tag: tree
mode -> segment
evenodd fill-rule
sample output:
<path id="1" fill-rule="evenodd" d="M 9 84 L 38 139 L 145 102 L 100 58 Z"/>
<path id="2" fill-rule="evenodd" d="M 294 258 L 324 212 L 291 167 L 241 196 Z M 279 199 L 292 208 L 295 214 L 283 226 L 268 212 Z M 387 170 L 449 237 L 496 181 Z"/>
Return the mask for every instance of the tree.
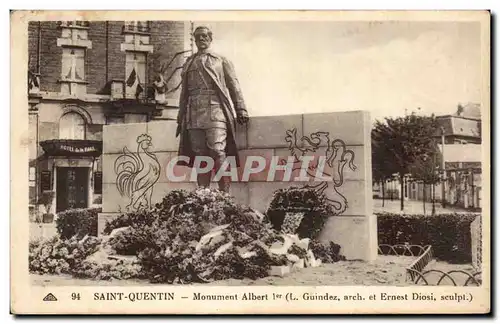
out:
<path id="1" fill-rule="evenodd" d="M 410 167 L 410 172 L 414 180 L 421 182 L 423 185 L 423 202 L 424 216 L 426 212 L 425 210 L 426 196 L 426 186 L 431 184 L 432 202 L 432 215 L 435 215 L 435 184 L 439 183 L 441 180 L 438 170 L 438 166 L 440 162 L 441 157 L 440 156 L 438 147 L 436 142 L 432 142 L 429 153 L 424 154 L 416 159 L 414 163 Z"/>
<path id="2" fill-rule="evenodd" d="M 372 132 L 372 143 L 376 143 L 376 147 L 373 151 L 373 163 L 377 170 L 374 174 L 381 172 L 386 172 L 391 174 L 396 173 L 399 175 L 401 188 L 401 211 L 404 211 L 404 178 L 406 174 L 410 173 L 410 168 L 418 159 L 422 159 L 425 156 L 431 156 L 431 153 L 435 146 L 433 144 L 435 131 L 438 125 L 434 116 L 417 116 L 414 112 L 410 115 L 396 118 L 385 118 L 385 122 L 376 121 L 375 126 Z"/>
<path id="3" fill-rule="evenodd" d="M 392 178 L 392 172 L 385 161 L 385 157 L 387 153 L 385 150 L 386 148 L 384 144 L 378 140 L 378 139 L 373 133 L 375 129 L 372 132 L 372 174 L 373 180 L 377 183 L 381 183 L 382 195 L 382 206 L 385 206 L 385 185 L 386 181 Z"/>

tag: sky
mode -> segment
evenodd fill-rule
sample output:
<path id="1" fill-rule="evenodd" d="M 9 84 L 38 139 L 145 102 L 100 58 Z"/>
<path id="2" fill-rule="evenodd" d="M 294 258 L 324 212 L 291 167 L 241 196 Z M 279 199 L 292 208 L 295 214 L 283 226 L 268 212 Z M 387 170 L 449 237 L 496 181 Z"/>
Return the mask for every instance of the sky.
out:
<path id="1" fill-rule="evenodd" d="M 458 103 L 480 102 L 481 59 L 480 46 L 480 25 L 476 22 L 356 22 L 352 21 L 298 22 L 277 21 L 271 22 L 196 22 L 195 25 L 209 25 L 213 32 L 212 49 L 233 62 L 251 116 L 256 116 L 361 110 L 369 110 L 373 119 L 401 116 L 406 112 L 417 111 L 426 114 L 434 113 L 438 115 L 454 113 Z"/>

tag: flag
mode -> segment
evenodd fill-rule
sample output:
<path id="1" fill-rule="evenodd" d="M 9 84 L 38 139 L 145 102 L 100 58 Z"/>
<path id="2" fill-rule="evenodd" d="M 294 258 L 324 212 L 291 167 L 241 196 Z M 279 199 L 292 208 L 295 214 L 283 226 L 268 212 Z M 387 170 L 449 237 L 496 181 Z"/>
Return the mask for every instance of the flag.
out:
<path id="1" fill-rule="evenodd" d="M 132 87 L 135 83 L 137 78 L 137 74 L 136 73 L 135 68 L 134 68 L 128 78 L 126 82 L 126 84 L 128 87 Z"/>
<path id="2" fill-rule="evenodd" d="M 137 80 L 136 92 L 135 95 L 137 99 L 139 96 L 144 90 L 140 82 L 140 81 L 138 74 L 136 78 Z M 135 69 L 132 71 L 135 72 Z"/>
<path id="3" fill-rule="evenodd" d="M 127 79 L 126 83 L 127 87 L 132 87 L 136 84 L 136 88 L 135 97 L 138 98 L 140 94 L 144 91 L 144 89 L 140 82 L 139 76 L 136 72 L 135 68 L 134 68 Z"/>
<path id="4" fill-rule="evenodd" d="M 144 90 L 141 84 L 139 83 L 138 82 L 136 89 L 136 98 L 140 96 L 140 95 Z"/>

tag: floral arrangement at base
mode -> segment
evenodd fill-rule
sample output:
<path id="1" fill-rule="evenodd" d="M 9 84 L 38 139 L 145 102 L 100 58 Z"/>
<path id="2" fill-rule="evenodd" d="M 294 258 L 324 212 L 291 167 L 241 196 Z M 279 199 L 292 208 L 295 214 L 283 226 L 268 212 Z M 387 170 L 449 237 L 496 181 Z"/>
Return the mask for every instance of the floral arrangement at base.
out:
<path id="1" fill-rule="evenodd" d="M 88 278 L 98 280 L 125 279 L 142 278 L 140 265 L 136 259 L 121 258 L 116 256 L 116 252 L 109 243 L 111 236 L 100 238 L 88 235 L 80 239 L 76 236 L 69 239 L 62 239 L 56 236 L 46 240 L 30 241 L 29 252 L 29 269 L 31 273 L 42 274 L 65 275 L 70 275 L 76 278 Z"/>
<path id="2" fill-rule="evenodd" d="M 269 206 L 266 212 L 266 216 L 272 224 L 274 229 L 282 232 L 293 233 L 302 238 L 306 237 L 313 239 L 317 239 L 322 231 L 327 219 L 335 214 L 332 206 L 328 203 L 327 198 L 324 194 L 318 193 L 316 190 L 309 188 L 292 187 L 276 190 Z"/>
<path id="3" fill-rule="evenodd" d="M 46 240 L 31 241 L 29 245 L 29 269 L 31 273 L 46 274 L 72 274 L 73 269 L 78 269 L 86 258 L 91 255 L 99 249 L 100 239 L 90 236 L 86 236 L 80 240 L 76 236 L 69 239 L 62 239 L 57 236 L 51 238 Z"/>
<path id="4" fill-rule="evenodd" d="M 175 283 L 210 282 L 215 280 L 251 278 L 255 279 L 269 276 L 275 267 L 286 267 L 291 270 L 319 266 L 323 261 L 334 262 L 341 258 L 329 255 L 340 251 L 329 250 L 326 245 L 289 233 L 281 233 L 275 230 L 260 212 L 247 207 L 236 204 L 233 198 L 224 192 L 214 189 L 198 189 L 191 192 L 180 190 L 173 190 L 159 203 L 152 208 L 122 215 L 106 225 L 104 237 L 98 238 L 87 236 L 80 241 L 76 237 L 66 240 L 56 239 L 30 247 L 30 271 L 40 273 L 67 273 L 80 278 L 92 278 L 100 280 L 117 279 L 146 279 L 154 283 Z M 72 257 L 73 262 L 66 264 L 65 256 L 75 254 L 79 257 Z M 322 253 L 320 258 L 316 257 L 311 246 Z M 292 220 L 290 227 L 294 227 L 297 222 Z M 68 252 L 61 252 L 65 247 Z M 54 253 L 54 257 L 47 257 Z"/>

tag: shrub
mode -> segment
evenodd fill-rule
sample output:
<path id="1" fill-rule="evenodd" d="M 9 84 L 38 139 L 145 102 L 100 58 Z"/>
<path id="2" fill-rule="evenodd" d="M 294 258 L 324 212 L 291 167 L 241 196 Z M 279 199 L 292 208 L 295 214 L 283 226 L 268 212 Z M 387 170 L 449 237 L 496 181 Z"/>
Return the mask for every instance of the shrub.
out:
<path id="1" fill-rule="evenodd" d="M 294 187 L 284 189 L 280 189 L 275 192 L 272 200 L 266 214 L 266 215 L 276 231 L 287 230 L 283 228 L 285 221 L 285 217 L 287 213 L 303 213 L 303 217 L 295 232 L 301 238 L 309 238 L 316 239 L 319 235 L 327 219 L 334 214 L 332 207 L 328 203 L 325 196 L 318 194 L 314 189 L 306 189 Z"/>
<path id="2" fill-rule="evenodd" d="M 481 217 L 474 214 L 442 214 L 433 216 L 415 215 L 406 215 L 386 213 L 377 213 L 378 231 L 378 238 L 379 244 L 385 244 L 394 245 L 407 243 L 411 245 L 432 245 L 434 255 L 436 259 L 452 263 L 468 263 L 472 261 L 471 250 L 471 244 L 470 223 L 477 217 Z"/>
<path id="3" fill-rule="evenodd" d="M 79 239 L 86 235 L 97 236 L 97 228 L 98 214 L 103 210 L 100 208 L 88 208 L 86 209 L 72 209 L 64 211 L 58 214 L 56 222 L 57 231 L 63 239 L 71 238 L 76 235 Z"/>

